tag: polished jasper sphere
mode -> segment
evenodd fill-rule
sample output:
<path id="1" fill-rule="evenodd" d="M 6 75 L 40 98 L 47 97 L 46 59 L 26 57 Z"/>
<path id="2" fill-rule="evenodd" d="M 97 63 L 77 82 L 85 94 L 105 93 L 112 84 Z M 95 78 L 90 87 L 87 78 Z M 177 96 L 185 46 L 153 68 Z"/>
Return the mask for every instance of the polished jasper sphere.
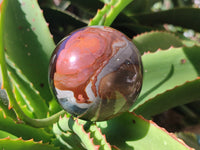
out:
<path id="1" fill-rule="evenodd" d="M 51 58 L 49 69 L 50 86 L 58 101 L 63 108 L 65 110 L 71 114 L 85 120 L 96 121 L 100 121 L 107 120 L 116 116 L 123 112 L 128 111 L 133 104 L 141 89 L 142 81 L 142 68 L 141 57 L 136 47 L 129 38 L 119 31 L 109 27 L 101 26 L 90 26 L 75 31 L 61 41 L 57 46 Z"/>

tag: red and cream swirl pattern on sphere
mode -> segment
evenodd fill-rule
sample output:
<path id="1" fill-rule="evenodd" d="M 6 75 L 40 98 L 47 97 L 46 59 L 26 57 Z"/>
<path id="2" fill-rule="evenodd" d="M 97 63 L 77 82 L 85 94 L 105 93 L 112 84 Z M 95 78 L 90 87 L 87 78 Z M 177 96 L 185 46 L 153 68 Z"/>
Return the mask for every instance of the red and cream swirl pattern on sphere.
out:
<path id="1" fill-rule="evenodd" d="M 142 66 L 140 54 L 130 39 L 128 38 L 122 33 L 110 27 L 98 26 L 93 26 L 87 27 L 75 31 L 61 41 L 57 46 L 52 56 L 50 63 L 49 72 L 50 84 L 55 95 L 63 108 L 70 113 L 83 119 L 94 121 L 106 120 L 118 115 L 123 112 L 128 110 L 134 102 L 141 89 L 142 81 Z"/>

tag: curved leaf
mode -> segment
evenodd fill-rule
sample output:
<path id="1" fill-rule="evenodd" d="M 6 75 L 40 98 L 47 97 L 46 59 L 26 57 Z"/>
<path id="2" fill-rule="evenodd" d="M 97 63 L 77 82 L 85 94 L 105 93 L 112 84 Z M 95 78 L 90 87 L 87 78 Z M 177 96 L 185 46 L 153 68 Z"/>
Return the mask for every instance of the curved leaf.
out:
<path id="1" fill-rule="evenodd" d="M 29 103 L 26 98 L 26 96 L 22 94 L 19 90 L 19 86 L 18 89 L 15 85 L 14 90 L 15 97 L 19 105 L 23 111 L 27 116 L 31 118 L 35 118 L 36 117 L 33 111 L 33 109 L 29 104 Z"/>
<path id="2" fill-rule="evenodd" d="M 19 138 L 7 132 L 0 130 L 0 139 L 6 138 L 9 137 L 12 139 L 16 139 Z"/>
<path id="3" fill-rule="evenodd" d="M 3 44 L 7 54 L 9 57 L 15 64 L 33 84 L 36 89 L 40 92 L 41 96 L 48 100 L 52 97 L 48 87 L 48 81 L 47 77 L 48 69 L 48 65 L 51 54 L 55 46 L 52 39 L 46 23 L 43 17 L 42 12 L 38 6 L 37 1 L 31 0 L 30 1 L 18 0 L 13 1 L 5 0 L 7 4 L 3 10 L 2 15 L 4 12 L 4 20 L 2 20 L 3 25 L 4 23 L 5 29 L 3 35 Z"/>
<path id="4" fill-rule="evenodd" d="M 110 26 L 115 19 L 119 14 L 127 5 L 133 1 L 134 0 L 125 0 L 127 1 L 119 0 L 112 0 L 107 4 L 105 4 L 103 8 L 97 11 L 97 14 L 93 17 L 95 18 L 91 19 L 89 24 L 90 26 L 93 25 L 101 25 Z"/>
<path id="5" fill-rule="evenodd" d="M 171 108 L 178 106 L 195 101 L 200 100 L 200 92 L 199 94 L 200 88 L 200 78 L 197 79 L 193 81 L 187 82 L 184 84 L 180 86 L 176 86 L 175 88 L 168 90 L 166 92 L 159 94 L 152 98 L 148 100 L 144 103 L 140 105 L 134 110 L 133 110 L 135 113 L 143 115 L 145 118 L 149 118 L 155 115 L 165 111 Z"/>
<path id="6" fill-rule="evenodd" d="M 98 149 L 102 150 L 100 149 L 105 150 L 111 150 L 111 145 L 107 142 L 106 137 L 107 136 L 103 135 L 100 128 L 98 128 L 96 124 L 92 124 L 87 131 L 91 132 L 90 133 L 90 136 L 93 137 L 94 141 L 94 142 L 96 145 L 100 145 L 100 148 Z"/>
<path id="7" fill-rule="evenodd" d="M 5 114 L 5 116 L 8 116 L 15 120 L 17 120 L 17 117 L 13 109 L 9 109 L 8 107 L 9 103 L 8 97 L 6 91 L 4 89 L 0 89 L 0 108 L 4 110 L 3 111 Z"/>
<path id="8" fill-rule="evenodd" d="M 132 113 L 124 113 L 124 114 L 111 120 L 102 122 L 98 122 L 97 124 L 101 129 L 103 134 L 105 134 L 109 143 L 116 146 L 120 149 L 124 149 L 128 150 L 130 149 L 139 150 L 143 149 L 154 150 L 185 150 L 192 149 L 174 135 L 169 133 L 165 130 L 159 127 L 154 123 L 152 121 L 148 121 L 139 116 L 136 115 Z"/>
<path id="9" fill-rule="evenodd" d="M 179 47 L 183 46 L 183 45 L 180 39 L 173 34 L 168 32 L 160 31 L 150 31 L 152 32 L 148 32 L 135 36 L 133 39 L 133 41 L 136 46 L 142 54 L 145 52 L 149 51 L 153 52 L 160 48 L 161 49 L 167 49 L 171 47 L 171 46 L 175 47 Z"/>
<path id="10" fill-rule="evenodd" d="M 77 146 L 82 149 L 80 145 L 81 143 L 84 144 L 87 149 L 88 149 L 88 147 L 92 148 L 92 145 L 96 150 L 96 148 L 105 150 L 104 149 L 108 150 L 112 148 L 111 147 L 109 143 L 107 141 L 105 135 L 102 134 L 100 128 L 97 127 L 96 124 L 92 124 L 92 122 L 88 122 L 83 120 L 76 120 L 74 121 L 71 117 L 70 119 L 66 116 L 62 118 L 61 117 L 58 123 L 53 125 L 53 130 L 56 135 L 58 141 L 59 139 L 60 143 L 66 143 L 62 145 L 66 145 L 68 148 L 72 147 L 76 150 Z M 78 143 L 79 141 L 79 145 Z"/>
<path id="11" fill-rule="evenodd" d="M 75 148 L 82 149 L 97 149 L 101 146 L 95 144 L 92 137 L 91 138 L 90 133 L 87 133 L 84 128 L 83 125 L 84 124 L 79 124 L 79 122 L 84 123 L 86 123 L 86 121 L 79 120 L 77 119 L 75 120 L 71 118 L 67 118 L 66 116 L 62 118 L 61 118 L 57 124 L 54 124 L 53 129 L 53 131 L 56 135 L 57 140 L 64 145 L 65 145 L 66 148 L 70 148 L 77 149 Z M 80 145 L 84 145 L 84 147 L 82 146 Z"/>
<path id="12" fill-rule="evenodd" d="M 78 119 L 74 120 L 73 118 L 70 118 L 69 122 L 69 126 L 72 131 L 78 135 L 84 145 L 85 145 L 86 149 L 97 149 L 101 146 L 97 145 L 95 145 L 92 138 L 91 139 L 90 133 L 87 133 L 84 129 L 83 125 L 78 122 L 79 120 Z"/>
<path id="13" fill-rule="evenodd" d="M 0 139 L 0 149 L 11 150 L 23 150 L 21 149 L 28 150 L 36 150 L 34 149 L 43 150 L 59 150 L 59 148 L 57 148 L 52 145 L 47 144 L 43 144 L 40 142 L 37 143 L 32 140 L 26 141 L 25 141 L 21 139 L 17 139 L 13 140 L 9 138 L 4 138 L 6 139 Z"/>
<path id="14" fill-rule="evenodd" d="M 185 47 L 181 48 L 170 48 L 169 50 L 163 51 L 158 51 L 154 53 L 149 53 L 142 56 L 142 59 L 144 68 L 144 72 L 143 85 L 142 90 L 138 99 L 133 106 L 132 109 L 136 110 L 138 106 L 144 103 L 148 100 L 154 97 L 159 94 L 163 93 L 168 90 L 180 85 L 184 84 L 187 81 L 191 81 L 197 78 L 200 74 L 200 63 L 199 59 L 200 55 L 200 47 L 195 46 L 193 47 L 188 47 L 190 48 Z"/>
<path id="15" fill-rule="evenodd" d="M 44 129 L 34 128 L 24 124 L 15 123 L 11 118 L 4 116 L 2 111 L 0 109 L 0 130 L 6 131 L 7 132 L 17 137 L 21 137 L 25 140 L 34 139 L 34 141 L 40 141 L 42 140 L 44 142 L 50 142 L 52 135 L 46 132 Z"/>
<path id="16" fill-rule="evenodd" d="M 199 25 L 200 27 L 200 9 L 198 8 L 174 8 L 176 9 L 172 9 L 164 11 L 157 12 L 151 13 L 144 13 L 132 16 L 134 18 L 138 20 L 140 24 L 153 25 L 163 24 L 165 23 L 172 24 L 177 26 L 181 26 L 185 28 L 193 29 L 199 32 L 200 30 Z"/>
<path id="17" fill-rule="evenodd" d="M 79 137 L 75 134 L 71 132 L 66 132 L 61 130 L 64 130 L 60 128 L 59 124 L 54 124 L 53 129 L 53 131 L 56 137 L 56 141 L 55 139 L 53 142 L 55 145 L 60 147 L 64 149 L 74 149 L 85 150 L 85 147 L 83 146 L 81 141 Z M 68 126 L 67 123 L 66 126 Z M 61 120 L 63 120 L 62 118 Z"/>
<path id="18" fill-rule="evenodd" d="M 127 6 L 125 10 L 123 12 L 128 15 L 131 15 L 136 13 L 147 12 L 151 11 L 151 9 L 154 3 L 159 2 L 157 1 L 162 1 L 160 0 L 134 0 L 131 4 Z"/>
<path id="19" fill-rule="evenodd" d="M 15 93 L 13 94 L 17 94 L 14 92 L 19 92 L 23 98 L 19 100 L 20 99 L 16 99 L 21 102 L 24 100 L 24 101 L 29 108 L 35 115 L 38 118 L 43 118 L 47 116 L 48 109 L 47 104 L 46 104 L 44 99 L 39 95 L 39 93 L 27 79 L 22 73 L 20 70 L 15 69 L 15 67 L 10 61 L 7 66 L 8 69 L 10 74 L 9 74 L 13 84 L 15 86 L 15 90 L 18 90 L 13 92 Z M 16 98 L 18 98 L 17 96 Z M 8 59 L 7 60 L 8 62 Z"/>

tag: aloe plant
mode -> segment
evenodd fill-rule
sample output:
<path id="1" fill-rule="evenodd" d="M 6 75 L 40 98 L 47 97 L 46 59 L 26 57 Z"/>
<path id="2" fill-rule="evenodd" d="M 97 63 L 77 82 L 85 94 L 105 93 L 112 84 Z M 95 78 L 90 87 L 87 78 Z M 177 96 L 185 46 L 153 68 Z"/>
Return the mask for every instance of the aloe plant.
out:
<path id="1" fill-rule="evenodd" d="M 154 116 L 171 109 L 187 117 L 182 119 L 185 129 L 193 125 L 198 126 L 200 122 L 199 119 L 200 112 L 198 107 L 200 96 L 200 63 L 199 59 L 200 55 L 199 33 L 200 29 L 200 9 L 196 7 L 191 1 L 175 0 L 168 1 L 169 6 L 163 4 L 163 0 L 103 0 L 99 1 L 87 0 L 68 0 L 62 1 L 58 4 L 48 0 L 44 1 L 28 0 L 3 0 L 0 5 L 0 62 L 1 68 L 0 83 L 1 87 L 0 92 L 0 149 L 4 149 L 8 150 L 13 149 L 17 150 L 26 149 L 50 150 L 69 149 L 136 149 L 134 150 L 149 149 L 156 150 L 165 149 L 169 150 L 199 149 L 198 139 L 199 135 L 197 130 L 182 130 L 178 133 L 171 133 L 162 127 L 153 122 Z M 130 37 L 141 52 L 144 72 L 143 85 L 140 95 L 132 107 L 129 111 L 111 120 L 99 122 L 91 122 L 78 119 L 63 111 L 50 91 L 48 84 L 48 67 L 50 58 L 56 43 L 73 30 L 88 25 L 98 25 L 111 26 L 120 30 Z M 192 29 L 194 35 L 189 38 L 182 34 Z"/>

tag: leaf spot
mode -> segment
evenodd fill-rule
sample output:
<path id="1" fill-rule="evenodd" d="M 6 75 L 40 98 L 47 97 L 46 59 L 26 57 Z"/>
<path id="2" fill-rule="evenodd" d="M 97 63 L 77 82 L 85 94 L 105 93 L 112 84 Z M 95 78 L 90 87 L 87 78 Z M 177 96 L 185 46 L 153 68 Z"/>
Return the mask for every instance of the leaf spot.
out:
<path id="1" fill-rule="evenodd" d="M 186 63 L 186 59 L 181 59 L 181 64 L 185 64 Z"/>
<path id="2" fill-rule="evenodd" d="M 22 28 L 22 26 L 19 26 L 18 29 L 21 30 Z"/>
<path id="3" fill-rule="evenodd" d="M 44 83 L 40 83 L 40 87 L 44 88 L 42 87 L 44 87 Z"/>

